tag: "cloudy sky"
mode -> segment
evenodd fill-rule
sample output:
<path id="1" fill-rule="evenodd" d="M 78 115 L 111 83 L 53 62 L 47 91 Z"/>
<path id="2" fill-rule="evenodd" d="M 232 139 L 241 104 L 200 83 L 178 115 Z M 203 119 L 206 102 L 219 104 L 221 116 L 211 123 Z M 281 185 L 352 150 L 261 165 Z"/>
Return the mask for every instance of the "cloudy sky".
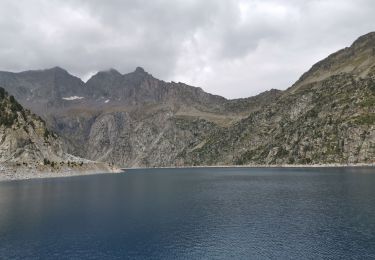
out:
<path id="1" fill-rule="evenodd" d="M 17 71 L 46 68 L 57 66 L 63 67 L 73 74 L 85 79 L 99 70 L 114 68 L 123 73 L 133 71 L 136 66 L 141 66 L 156 77 L 168 81 L 180 81 L 200 87 L 209 92 L 222 95 L 229 98 L 250 96 L 271 88 L 286 89 L 313 64 L 336 50 L 350 45 L 358 36 L 375 30 L 375 0 L 369 0 L 151 0 L 17 0 L 0 0 L 0 70 Z"/>

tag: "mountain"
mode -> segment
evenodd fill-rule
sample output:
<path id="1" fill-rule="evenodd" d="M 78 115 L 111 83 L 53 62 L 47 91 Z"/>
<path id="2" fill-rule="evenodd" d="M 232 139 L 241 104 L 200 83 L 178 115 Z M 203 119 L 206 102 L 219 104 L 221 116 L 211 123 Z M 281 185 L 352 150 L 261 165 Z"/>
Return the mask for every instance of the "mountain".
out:
<path id="1" fill-rule="evenodd" d="M 11 179 L 16 174 L 20 175 L 20 178 L 31 176 L 30 172 L 38 174 L 52 171 L 57 172 L 69 171 L 73 168 L 77 171 L 113 171 L 111 166 L 101 163 L 97 163 L 68 154 L 62 148 L 63 144 L 58 136 L 47 128 L 45 121 L 38 116 L 25 109 L 18 103 L 14 97 L 9 95 L 4 89 L 0 87 L 0 174 L 0 179 Z"/>
<path id="2" fill-rule="evenodd" d="M 81 96 L 84 91 L 84 83 L 78 78 L 71 75 L 63 69 L 58 67 L 45 70 L 27 71 L 18 73 L 8 72 L 0 72 L 0 86 L 3 86 L 10 93 L 24 106 L 39 114 L 40 114 L 49 109 L 54 109 L 57 107 L 63 106 L 66 102 L 65 97 L 70 97 L 74 95 Z"/>
<path id="3" fill-rule="evenodd" d="M 333 163 L 374 163 L 375 153 L 374 113 L 375 95 L 375 32 L 361 37 L 350 46 L 333 54 L 316 64 L 292 86 L 284 91 L 274 89 L 249 98 L 229 100 L 205 92 L 199 88 L 180 83 L 160 81 L 139 67 L 129 74 L 122 74 L 114 69 L 98 72 L 85 83 L 58 67 L 52 69 L 17 73 L 0 72 L 0 83 L 25 106 L 40 115 L 54 131 L 62 137 L 66 151 L 89 159 L 115 163 L 126 167 L 145 166 L 214 165 L 247 164 L 310 164 Z"/>
<path id="4" fill-rule="evenodd" d="M 42 116 L 53 130 L 63 137 L 67 152 L 86 158 L 114 163 L 127 166 L 167 166 L 173 164 L 178 155 L 188 146 L 201 143 L 210 133 L 226 127 L 239 120 L 246 117 L 249 112 L 258 110 L 261 104 L 272 101 L 280 95 L 281 91 L 272 90 L 255 97 L 233 101 L 219 96 L 209 94 L 198 88 L 175 82 L 168 83 L 157 79 L 138 66 L 135 71 L 124 75 L 113 69 L 99 72 L 84 83 L 61 68 L 16 73 L 0 72 L 0 81 L 23 105 Z M 28 74 L 28 80 L 24 79 Z"/>
<path id="5" fill-rule="evenodd" d="M 178 156 L 186 163 L 195 165 L 236 164 L 282 164 L 375 163 L 375 33 L 370 33 L 361 37 L 350 47 L 339 51 L 317 63 L 275 101 L 265 104 L 260 110 L 253 112 L 246 118 L 227 128 L 212 134 L 197 149 L 187 150 Z"/>

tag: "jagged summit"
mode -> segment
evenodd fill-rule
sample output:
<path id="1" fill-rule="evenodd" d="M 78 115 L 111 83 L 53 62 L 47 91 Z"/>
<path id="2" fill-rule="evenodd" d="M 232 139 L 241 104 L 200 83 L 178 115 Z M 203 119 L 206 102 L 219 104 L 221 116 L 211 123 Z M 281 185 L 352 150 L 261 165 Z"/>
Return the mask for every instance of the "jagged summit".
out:
<path id="1" fill-rule="evenodd" d="M 113 68 L 111 68 L 107 70 L 103 70 L 99 71 L 95 74 L 87 81 L 88 85 L 92 85 L 94 81 L 101 80 L 108 80 L 112 81 L 116 79 L 117 81 L 122 80 L 123 80 L 124 76 L 125 78 L 129 77 L 133 78 L 135 77 L 139 78 L 140 76 L 144 77 L 142 76 L 151 75 L 145 71 L 142 67 L 136 67 L 136 69 L 132 72 L 124 74 L 122 74 L 117 70 Z"/>
<path id="2" fill-rule="evenodd" d="M 137 66 L 134 72 L 137 73 L 146 73 L 146 70 L 145 72 L 144 68 L 138 66 L 138 68 Z"/>

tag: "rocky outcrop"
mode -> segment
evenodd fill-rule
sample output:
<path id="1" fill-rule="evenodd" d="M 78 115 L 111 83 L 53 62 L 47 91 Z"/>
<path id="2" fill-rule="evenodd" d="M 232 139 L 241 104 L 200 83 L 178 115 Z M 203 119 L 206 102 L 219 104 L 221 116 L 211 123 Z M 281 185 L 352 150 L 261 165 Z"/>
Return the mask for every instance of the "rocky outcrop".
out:
<path id="1" fill-rule="evenodd" d="M 43 162 L 44 159 L 51 161 L 60 161 L 68 158 L 68 155 L 63 152 L 61 145 L 56 135 L 47 129 L 44 121 L 37 116 L 26 110 L 17 102 L 13 96 L 8 96 L 4 89 L 0 88 L 0 108 L 1 112 L 0 119 L 0 162 Z"/>

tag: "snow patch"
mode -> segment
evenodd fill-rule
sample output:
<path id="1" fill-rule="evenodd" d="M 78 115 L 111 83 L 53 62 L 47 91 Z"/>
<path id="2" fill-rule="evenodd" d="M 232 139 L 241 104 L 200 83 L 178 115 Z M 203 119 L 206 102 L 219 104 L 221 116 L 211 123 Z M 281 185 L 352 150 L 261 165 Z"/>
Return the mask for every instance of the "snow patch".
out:
<path id="1" fill-rule="evenodd" d="M 72 96 L 70 97 L 63 97 L 62 99 L 70 101 L 75 100 L 79 100 L 85 98 L 83 97 L 76 96 Z"/>
<path id="2" fill-rule="evenodd" d="M 110 100 L 109 99 L 104 102 L 104 103 L 108 103 Z"/>

